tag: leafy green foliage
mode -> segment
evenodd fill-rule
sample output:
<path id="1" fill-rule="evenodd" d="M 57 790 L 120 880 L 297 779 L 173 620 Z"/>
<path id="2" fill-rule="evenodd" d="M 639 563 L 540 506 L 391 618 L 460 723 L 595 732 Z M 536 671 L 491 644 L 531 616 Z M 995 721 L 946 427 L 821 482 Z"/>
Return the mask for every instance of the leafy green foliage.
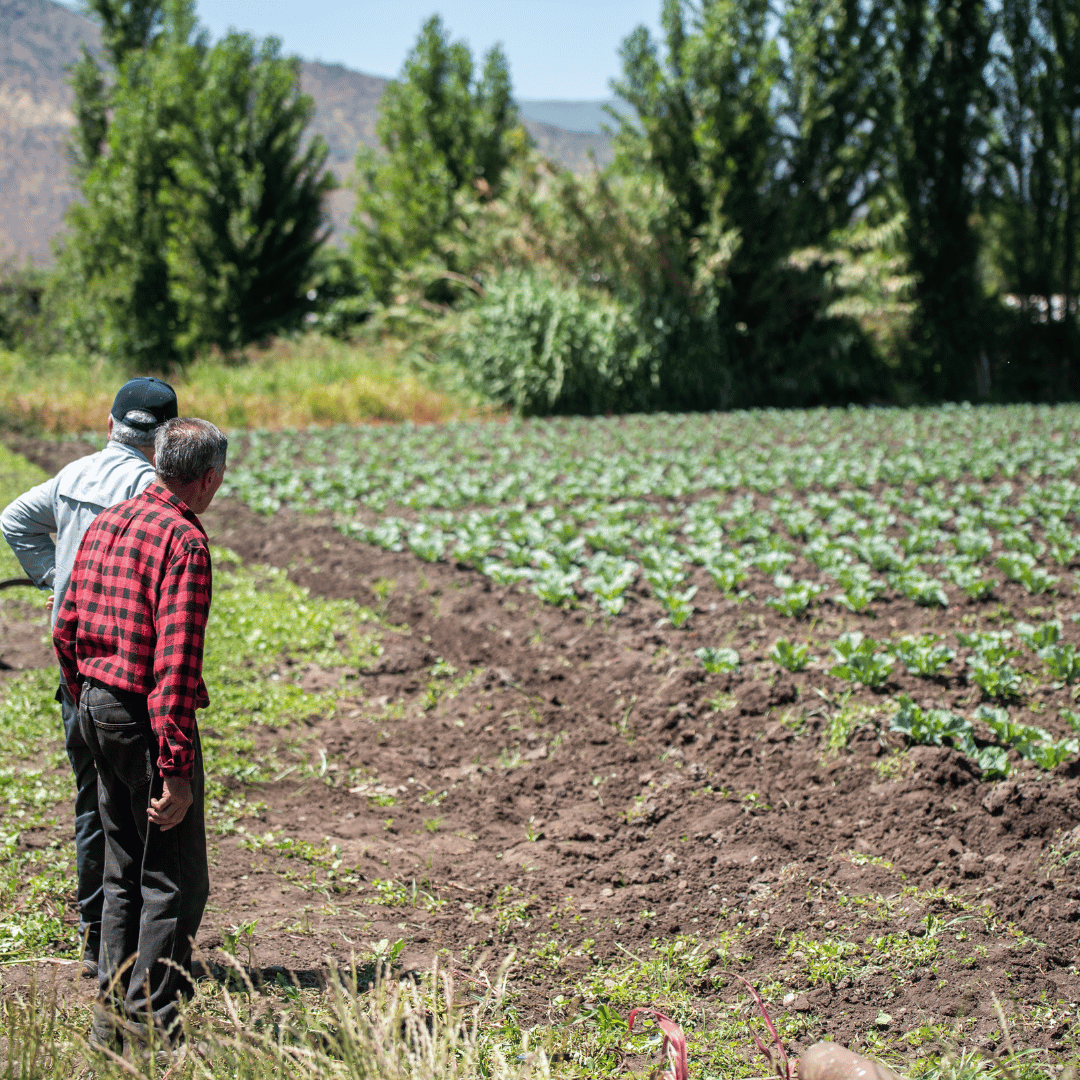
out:
<path id="1" fill-rule="evenodd" d="M 801 616 L 824 590 L 824 586 L 805 580 L 796 581 L 790 576 L 782 573 L 775 576 L 774 584 L 781 591 L 779 596 L 766 598 L 766 604 L 781 614 L 790 617 Z"/>
<path id="2" fill-rule="evenodd" d="M 809 655 L 809 646 L 805 644 L 793 643 L 786 639 L 780 638 L 774 644 L 769 655 L 782 667 L 791 672 L 798 672 L 804 670 L 808 664 L 817 659 Z"/>
<path id="3" fill-rule="evenodd" d="M 982 689 L 987 696 L 1004 700 L 1017 696 L 1021 686 L 1021 676 L 1008 661 L 1019 656 L 1020 652 L 1009 643 L 1012 636 L 1009 631 L 994 632 L 958 633 L 958 639 L 963 646 L 974 648 L 975 652 L 966 658 L 971 680 Z"/>
<path id="4" fill-rule="evenodd" d="M 1074 738 L 1055 741 L 1045 729 L 1013 722 L 1004 709 L 981 706 L 976 711 L 976 718 L 983 721 L 1001 742 L 1015 749 L 1022 758 L 1033 761 L 1043 770 L 1052 770 L 1058 765 L 1080 754 L 1080 740 Z"/>
<path id="5" fill-rule="evenodd" d="M 93 8 L 107 28 L 107 70 L 86 53 L 74 72 L 78 127 L 71 151 L 83 198 L 69 209 L 58 296 L 61 322 L 76 343 L 120 357 L 133 368 L 161 370 L 212 344 L 228 351 L 299 323 L 314 256 L 323 239 L 323 200 L 332 181 L 324 171 L 328 149 L 318 137 L 303 145 L 313 105 L 299 94 L 299 62 L 282 58 L 274 41 L 259 47 L 248 37 L 231 33 L 212 47 L 196 28 L 193 5 L 187 0 L 95 0 Z"/>
<path id="6" fill-rule="evenodd" d="M 1080 678 L 1080 656 L 1075 645 L 1071 643 L 1059 644 L 1055 643 L 1039 650 L 1039 655 L 1045 663 L 1052 676 L 1064 683 L 1070 684 Z"/>
<path id="7" fill-rule="evenodd" d="M 706 671 L 710 673 L 726 673 L 738 671 L 740 658 L 736 650 L 729 648 L 703 647 L 695 651 L 695 656 L 700 659 Z"/>
<path id="8" fill-rule="evenodd" d="M 918 637 L 904 636 L 894 647 L 895 654 L 905 665 L 909 673 L 925 677 L 930 677 L 940 674 L 944 668 L 956 658 L 956 651 L 941 643 L 937 634 L 927 633 Z"/>
<path id="9" fill-rule="evenodd" d="M 780 610 L 806 613 L 838 584 L 833 602 L 865 615 L 881 614 L 885 600 L 874 566 L 908 588 L 915 603 L 948 601 L 949 562 L 982 577 L 999 535 L 1031 521 L 1035 531 L 1072 513 L 1080 492 L 1071 476 L 1080 465 L 1080 415 L 1072 407 L 983 410 L 968 409 L 671 416 L 450 425 L 446 427 L 375 427 L 294 434 L 250 434 L 243 458 L 232 461 L 225 488 L 265 514 L 281 506 L 336 515 L 343 532 L 391 551 L 410 549 L 422 558 L 462 560 L 504 586 L 532 588 L 559 603 L 593 602 L 606 614 L 625 616 L 649 593 L 673 622 L 684 626 L 714 602 L 748 602 L 752 588 Z M 1014 657 L 1016 642 L 964 633 L 961 646 L 979 654 L 991 696 L 1018 689 L 1019 674 L 995 670 Z M 822 575 L 812 585 L 792 574 L 802 558 Z M 937 644 L 919 661 L 921 643 L 908 651 L 914 664 L 934 667 Z M 947 573 L 933 577 L 914 559 L 939 559 Z M 888 536 L 895 526 L 908 540 L 908 556 Z M 712 584 L 691 583 L 690 567 L 702 567 Z M 1041 569 L 1050 563 L 1049 547 L 1041 556 L 1023 555 Z M 633 587 L 643 575 L 649 590 Z M 1022 488 L 1009 478 L 1027 475 Z"/>
<path id="10" fill-rule="evenodd" d="M 647 344 L 642 342 L 631 310 L 605 294 L 530 273 L 509 272 L 488 283 L 481 300 L 468 311 L 449 345 L 470 387 L 523 415 L 584 414 L 631 411 L 649 404 L 650 374 L 656 369 Z"/>
<path id="11" fill-rule="evenodd" d="M 838 661 L 830 670 L 830 674 L 877 689 L 887 682 L 895 660 L 886 653 L 877 651 L 878 642 L 856 630 L 841 635 L 833 645 L 831 650 Z"/>
<path id="12" fill-rule="evenodd" d="M 900 115 L 896 176 L 907 219 L 906 243 L 915 280 L 916 311 L 911 332 L 910 363 L 925 394 L 955 399 L 970 393 L 981 351 L 985 346 L 985 319 L 980 318 L 982 299 L 977 270 L 979 247 L 972 221 L 976 201 L 975 178 L 991 98 L 985 75 L 992 30 L 988 6 L 980 0 L 901 0 L 896 6 L 898 48 L 894 54 L 898 79 Z M 989 392 L 987 377 L 981 390 Z"/>
<path id="13" fill-rule="evenodd" d="M 873 600 L 885 592 L 885 583 L 871 575 L 869 568 L 861 563 L 853 566 L 843 566 L 835 575 L 844 592 L 832 596 L 834 602 L 854 613 L 862 613 L 869 608 Z"/>
<path id="14" fill-rule="evenodd" d="M 903 695 L 899 700 L 899 707 L 891 722 L 891 730 L 902 732 L 911 743 L 938 746 L 949 744 L 975 761 L 986 780 L 1008 775 L 1008 762 L 1003 750 L 997 747 L 980 748 L 976 745 L 972 723 L 944 709 L 924 709 L 916 705 L 909 696 Z"/>
<path id="15" fill-rule="evenodd" d="M 388 85 L 380 105 L 377 134 L 384 152 L 381 156 L 363 147 L 357 156 L 357 192 L 352 249 L 358 271 L 380 301 L 390 301 L 399 271 L 422 269 L 429 301 L 444 301 L 453 294 L 455 284 L 473 287 L 453 254 L 463 220 L 461 198 L 476 195 L 485 203 L 500 193 L 504 170 L 526 145 L 517 118 L 505 56 L 497 45 L 487 53 L 479 78 L 475 77 L 472 57 L 466 42 L 452 42 L 439 16 L 434 15 L 424 25 L 399 77 Z"/>

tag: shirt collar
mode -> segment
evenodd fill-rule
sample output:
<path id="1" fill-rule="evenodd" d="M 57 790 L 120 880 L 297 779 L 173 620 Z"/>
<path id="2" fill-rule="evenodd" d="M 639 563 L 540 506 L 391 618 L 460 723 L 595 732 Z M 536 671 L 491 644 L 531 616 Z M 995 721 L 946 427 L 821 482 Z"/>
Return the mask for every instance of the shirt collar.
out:
<path id="1" fill-rule="evenodd" d="M 143 493 L 145 497 L 169 506 L 186 519 L 198 527 L 205 535 L 205 531 L 199 518 L 186 503 L 158 481 L 156 480 L 150 483 Z"/>
<path id="2" fill-rule="evenodd" d="M 104 450 L 118 457 L 131 456 L 136 457 L 139 461 L 149 464 L 149 459 L 138 448 L 109 439 Z"/>

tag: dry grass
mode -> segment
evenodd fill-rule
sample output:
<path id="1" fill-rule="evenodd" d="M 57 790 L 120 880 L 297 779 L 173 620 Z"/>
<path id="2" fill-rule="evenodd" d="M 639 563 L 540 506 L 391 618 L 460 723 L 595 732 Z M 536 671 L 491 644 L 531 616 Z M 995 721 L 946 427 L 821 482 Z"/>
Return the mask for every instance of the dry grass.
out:
<path id="1" fill-rule="evenodd" d="M 242 364 L 227 364 L 213 358 L 201 359 L 182 372 L 166 376 L 177 390 L 182 414 L 201 416 L 227 428 L 298 428 L 319 424 L 403 421 L 430 423 L 485 415 L 490 410 L 481 403 L 417 377 L 401 360 L 402 345 L 393 341 L 352 344 L 310 334 L 300 339 L 276 341 L 266 348 L 249 350 Z M 41 359 L 0 351 L 0 429 L 61 434 L 101 428 L 116 390 L 129 372 L 103 358 L 50 357 Z"/>

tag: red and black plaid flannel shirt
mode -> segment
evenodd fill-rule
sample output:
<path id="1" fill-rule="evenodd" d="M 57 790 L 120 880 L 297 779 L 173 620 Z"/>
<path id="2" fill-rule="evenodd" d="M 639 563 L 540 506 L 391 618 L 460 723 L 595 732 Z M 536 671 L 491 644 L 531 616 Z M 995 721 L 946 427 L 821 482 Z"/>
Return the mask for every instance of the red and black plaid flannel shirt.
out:
<path id="1" fill-rule="evenodd" d="M 201 675 L 205 630 L 211 599 L 211 562 L 206 534 L 197 516 L 179 499 L 158 483 L 152 483 L 143 493 L 101 512 L 83 537 L 53 636 L 64 680 L 77 702 L 81 677 L 90 677 L 107 686 L 147 696 L 151 723 L 159 744 L 157 767 L 163 775 L 192 778 L 194 761 L 195 711 L 210 702 Z"/>

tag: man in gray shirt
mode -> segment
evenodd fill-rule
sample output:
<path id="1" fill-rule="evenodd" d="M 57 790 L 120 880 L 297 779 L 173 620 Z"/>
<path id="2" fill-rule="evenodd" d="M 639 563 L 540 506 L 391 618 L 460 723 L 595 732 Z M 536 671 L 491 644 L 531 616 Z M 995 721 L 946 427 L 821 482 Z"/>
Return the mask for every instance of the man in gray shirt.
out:
<path id="1" fill-rule="evenodd" d="M 50 602 L 53 623 L 60 609 L 83 534 L 100 511 L 141 493 L 154 479 L 154 438 L 160 424 L 179 415 L 176 396 L 170 385 L 148 376 L 131 379 L 118 391 L 108 418 L 108 443 L 105 449 L 67 465 L 52 479 L 16 498 L 0 515 L 0 528 L 26 573 L 42 589 L 52 591 Z M 57 693 L 65 731 L 66 749 L 76 777 L 76 854 L 81 935 L 84 941 L 83 974 L 96 976 L 103 892 L 104 835 L 98 810 L 97 775 L 92 755 L 79 734 L 76 708 L 62 679 Z"/>

